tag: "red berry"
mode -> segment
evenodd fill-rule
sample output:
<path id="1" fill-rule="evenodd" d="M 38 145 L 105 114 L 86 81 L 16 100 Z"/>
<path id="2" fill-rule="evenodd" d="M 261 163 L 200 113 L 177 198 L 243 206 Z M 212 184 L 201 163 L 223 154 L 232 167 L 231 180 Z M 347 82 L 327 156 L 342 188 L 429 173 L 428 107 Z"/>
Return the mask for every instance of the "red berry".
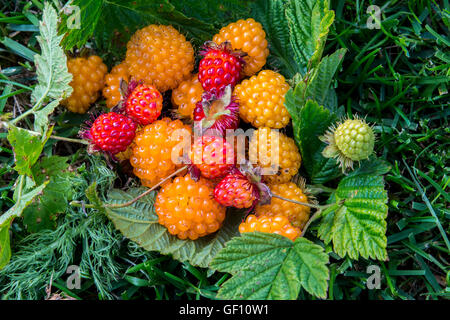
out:
<path id="1" fill-rule="evenodd" d="M 259 198 L 257 188 L 247 177 L 242 174 L 239 170 L 235 169 L 219 182 L 215 188 L 214 193 L 216 201 L 225 206 L 230 206 L 238 208 L 249 208 L 253 206 Z"/>
<path id="2" fill-rule="evenodd" d="M 125 103 L 126 109 L 126 113 L 132 118 L 140 124 L 145 125 L 149 124 L 153 122 L 158 118 L 161 113 L 163 98 L 160 92 L 153 85 L 139 84 L 132 91 L 128 96 Z"/>
<path id="3" fill-rule="evenodd" d="M 239 122 L 239 106 L 235 98 L 231 93 L 232 91 L 230 86 L 227 86 L 217 94 L 213 92 L 203 92 L 201 101 L 197 102 L 194 112 L 194 121 L 201 121 L 201 127 L 204 131 L 208 129 L 213 129 L 221 135 L 224 135 L 227 129 L 234 129 L 238 128 Z"/>
<path id="4" fill-rule="evenodd" d="M 133 140 L 135 136 L 136 124 L 133 120 L 123 115 L 112 112 L 101 115 L 95 120 L 89 131 L 88 135 L 92 142 L 98 149 L 115 154 L 126 150 Z"/>
<path id="5" fill-rule="evenodd" d="M 230 84 L 233 88 L 240 79 L 240 74 L 243 64 L 241 57 L 232 51 L 231 46 L 228 41 L 218 45 L 211 41 L 205 44 L 204 49 L 200 54 L 204 56 L 201 60 L 199 66 L 199 80 L 204 90 L 207 91 L 215 90 L 218 92 L 226 86 Z"/>
<path id="6" fill-rule="evenodd" d="M 211 179 L 225 176 L 234 165 L 235 160 L 234 151 L 231 145 L 224 139 L 220 137 L 210 135 L 206 135 L 197 139 L 194 143 L 191 150 L 190 157 L 191 162 L 200 172 L 203 177 Z"/>

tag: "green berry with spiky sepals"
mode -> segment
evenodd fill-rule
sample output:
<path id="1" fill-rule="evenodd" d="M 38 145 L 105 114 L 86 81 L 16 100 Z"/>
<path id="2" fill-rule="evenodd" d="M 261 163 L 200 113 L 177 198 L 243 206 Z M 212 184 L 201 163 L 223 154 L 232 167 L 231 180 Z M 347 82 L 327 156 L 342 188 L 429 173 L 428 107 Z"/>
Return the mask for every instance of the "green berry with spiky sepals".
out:
<path id="1" fill-rule="evenodd" d="M 374 149 L 374 142 L 375 140 L 373 131 L 369 125 L 362 120 L 357 119 L 353 120 L 347 120 L 337 128 L 334 134 L 337 147 L 347 157 L 354 161 L 359 161 L 368 158 Z"/>
<path id="2" fill-rule="evenodd" d="M 338 158 L 340 165 L 344 170 L 348 168 L 353 168 L 353 162 L 366 159 L 373 153 L 375 140 L 375 136 L 371 127 L 362 119 L 356 118 L 354 119 L 348 119 L 329 130 L 321 139 L 321 140 L 329 144 L 322 153 L 324 156 L 329 158 L 334 157 Z"/>

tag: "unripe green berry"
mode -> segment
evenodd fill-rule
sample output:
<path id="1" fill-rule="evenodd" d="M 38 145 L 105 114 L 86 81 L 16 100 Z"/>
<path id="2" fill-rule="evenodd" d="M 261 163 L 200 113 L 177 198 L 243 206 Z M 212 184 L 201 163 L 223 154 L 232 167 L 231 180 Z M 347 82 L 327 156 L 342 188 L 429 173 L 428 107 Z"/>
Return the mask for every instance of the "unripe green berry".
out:
<path id="1" fill-rule="evenodd" d="M 362 120 L 358 119 L 353 120 L 349 119 L 345 121 L 345 122 L 338 126 L 334 133 L 334 136 L 337 148 L 347 157 L 354 161 L 366 159 L 373 153 L 375 137 L 372 128 Z"/>

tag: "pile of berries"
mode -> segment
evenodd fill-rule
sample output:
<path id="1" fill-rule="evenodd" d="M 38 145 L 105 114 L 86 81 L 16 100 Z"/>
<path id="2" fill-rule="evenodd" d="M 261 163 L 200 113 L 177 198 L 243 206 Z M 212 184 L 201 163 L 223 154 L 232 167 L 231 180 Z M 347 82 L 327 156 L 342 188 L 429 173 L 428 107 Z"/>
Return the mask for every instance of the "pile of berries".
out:
<path id="1" fill-rule="evenodd" d="M 300 204 L 309 202 L 305 192 L 290 180 L 298 173 L 302 158 L 293 139 L 277 131 L 289 125 L 290 116 L 284 105 L 285 95 L 290 87 L 283 76 L 275 71 L 263 69 L 269 52 L 265 33 L 260 23 L 251 18 L 226 25 L 200 49 L 198 69 L 194 71 L 195 53 L 190 42 L 172 26 L 150 25 L 136 32 L 129 41 L 124 59 L 108 72 L 100 57 L 68 59 L 68 67 L 74 78 L 72 85 L 75 92 L 64 102 L 70 111 L 84 113 L 102 92 L 110 112 L 99 115 L 83 133 L 83 137 L 91 141 L 90 152 L 104 152 L 114 159 L 128 161 L 144 187 L 159 188 L 155 203 L 155 209 L 160 224 L 166 227 L 169 233 L 181 239 L 193 240 L 218 231 L 224 223 L 227 207 L 243 208 L 243 221 L 239 228 L 240 232 L 260 231 L 280 234 L 292 240 L 297 238 L 309 217 L 309 207 Z M 256 128 L 252 137 L 240 144 L 238 136 L 229 137 L 230 130 L 240 129 L 239 124 Z M 251 159 L 243 161 L 242 156 Z M 281 196 L 272 199 L 272 195 Z"/>

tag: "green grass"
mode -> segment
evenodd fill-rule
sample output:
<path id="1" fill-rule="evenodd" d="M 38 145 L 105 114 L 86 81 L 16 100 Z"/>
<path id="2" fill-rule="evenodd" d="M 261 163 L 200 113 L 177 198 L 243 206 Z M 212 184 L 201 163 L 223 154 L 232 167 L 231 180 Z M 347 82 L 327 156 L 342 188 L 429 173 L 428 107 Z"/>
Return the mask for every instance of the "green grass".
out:
<path id="1" fill-rule="evenodd" d="M 449 1 L 332 1 L 331 5 L 336 15 L 326 46 L 325 55 L 343 47 L 349 49 L 335 84 L 339 102 L 349 117 L 357 113 L 373 124 L 377 135 L 376 154 L 390 163 L 393 167 L 386 177 L 389 200 L 388 227 L 388 262 L 380 262 L 365 260 L 353 261 L 331 254 L 331 267 L 329 299 L 440 299 L 449 297 L 450 276 L 449 271 L 449 162 L 450 131 L 448 121 L 450 113 L 448 86 L 450 79 L 449 31 L 450 16 Z M 219 287 L 229 276 L 175 261 L 168 257 L 146 252 L 126 240 L 106 220 L 93 218 L 91 208 L 83 212 L 68 212 L 60 218 L 60 226 L 55 232 L 63 232 L 62 226 L 84 223 L 97 227 L 97 231 L 80 230 L 74 244 L 61 238 L 52 240 L 47 233 L 28 235 L 19 219 L 12 226 L 13 239 L 13 258 L 11 264 L 0 273 L 0 290 L 10 289 L 6 298 L 44 298 L 44 288 L 53 272 L 53 288 L 79 299 L 115 298 L 128 299 L 195 299 L 214 298 Z M 28 107 L 30 89 L 35 84 L 31 56 L 40 50 L 36 43 L 36 25 L 43 1 L 11 1 L 0 6 L 0 116 L 10 112 L 16 116 Z M 84 181 L 96 180 L 109 170 L 102 161 L 94 163 L 101 169 L 95 169 L 78 145 L 53 141 L 47 144 L 43 153 L 70 156 L 70 164 L 76 168 L 87 162 L 87 167 L 82 170 Z M 2 213 L 14 204 L 12 187 L 16 177 L 13 169 L 14 159 L 4 131 L 0 135 L 0 207 Z M 64 137 L 75 137 L 80 124 L 88 116 L 74 116 L 60 109 L 54 114 L 55 132 Z M 76 264 L 82 261 L 90 271 L 90 277 L 82 280 L 82 290 L 70 290 L 66 288 L 64 271 L 68 264 Z M 368 290 L 366 268 L 370 265 L 379 265 L 383 277 L 380 290 Z M 367 29 L 367 6 L 381 2 L 381 29 Z M 62 250 L 46 252 L 37 261 L 26 250 L 31 246 L 56 246 Z M 116 241 L 111 247 L 112 252 L 103 252 L 101 247 L 104 238 Z M 112 268 L 98 268 L 99 261 L 107 263 Z M 312 299 L 302 290 L 299 299 Z M 116 183 L 126 183 L 126 177 L 122 174 Z M 37 274 L 31 270 L 31 266 L 43 271 Z M 103 178 L 102 187 L 112 182 Z M 32 126 L 25 121 L 22 126 Z"/>

